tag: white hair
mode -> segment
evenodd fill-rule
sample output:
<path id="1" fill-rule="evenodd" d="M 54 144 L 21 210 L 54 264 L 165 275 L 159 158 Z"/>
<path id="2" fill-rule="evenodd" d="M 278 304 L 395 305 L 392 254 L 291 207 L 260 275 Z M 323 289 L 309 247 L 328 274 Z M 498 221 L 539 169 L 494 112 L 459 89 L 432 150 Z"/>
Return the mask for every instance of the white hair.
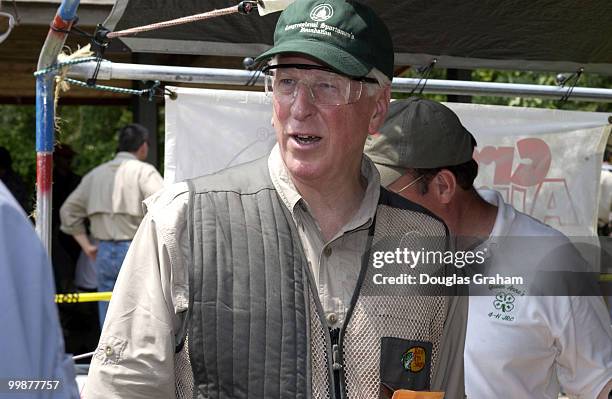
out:
<path id="1" fill-rule="evenodd" d="M 365 77 L 376 79 L 379 85 L 373 84 L 365 84 L 368 97 L 376 94 L 380 90 L 378 89 L 383 89 L 391 85 L 391 80 L 383 73 L 377 68 L 373 67 L 370 71 Z"/>
<path id="2" fill-rule="evenodd" d="M 372 96 L 378 93 L 379 89 L 383 89 L 391 85 L 391 80 L 382 72 L 378 68 L 373 67 L 368 73 L 365 77 L 375 79 L 379 84 L 367 83 L 365 85 L 366 89 L 366 93 L 368 96 Z M 278 60 L 279 54 L 275 54 L 268 62 L 268 65 L 274 65 L 278 64 Z"/>

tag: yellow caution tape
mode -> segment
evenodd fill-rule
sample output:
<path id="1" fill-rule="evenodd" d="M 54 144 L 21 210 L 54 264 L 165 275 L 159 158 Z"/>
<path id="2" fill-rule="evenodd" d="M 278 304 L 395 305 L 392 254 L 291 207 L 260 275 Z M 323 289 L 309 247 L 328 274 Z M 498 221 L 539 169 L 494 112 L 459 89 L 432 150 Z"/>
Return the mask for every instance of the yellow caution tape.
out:
<path id="1" fill-rule="evenodd" d="M 106 301 L 110 301 L 112 292 L 94 292 L 90 293 L 86 292 L 80 293 L 70 293 L 56 294 L 55 299 L 55 303 L 72 303 L 89 302 Z"/>
<path id="2" fill-rule="evenodd" d="M 106 301 L 110 301 L 112 292 L 93 292 L 91 293 L 71 293 L 57 294 L 55 297 L 55 303 L 76 303 L 89 302 Z M 602 282 L 612 282 L 612 274 L 606 273 L 600 274 L 599 281 Z"/>

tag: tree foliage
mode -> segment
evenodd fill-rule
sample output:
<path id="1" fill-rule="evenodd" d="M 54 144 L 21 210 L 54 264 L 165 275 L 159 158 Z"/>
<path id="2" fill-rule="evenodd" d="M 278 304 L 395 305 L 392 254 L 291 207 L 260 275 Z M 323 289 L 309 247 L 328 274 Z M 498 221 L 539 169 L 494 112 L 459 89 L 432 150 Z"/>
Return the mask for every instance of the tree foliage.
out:
<path id="1" fill-rule="evenodd" d="M 60 143 L 69 144 L 79 155 L 75 157 L 74 166 L 75 173 L 82 175 L 101 163 L 113 158 L 117 148 L 117 131 L 124 125 L 132 122 L 132 112 L 126 107 L 100 106 L 64 106 L 57 110 L 60 118 L 60 128 L 56 135 L 56 139 Z"/>
<path id="2" fill-rule="evenodd" d="M 55 137 L 57 143 L 68 144 L 77 152 L 73 165 L 75 173 L 82 175 L 100 163 L 112 158 L 116 150 L 117 144 L 116 132 L 123 125 L 132 121 L 132 113 L 127 107 L 105 106 L 63 106 L 58 108 L 59 124 L 60 128 Z M 0 146 L 4 146 L 10 151 L 13 162 L 13 169 L 21 175 L 28 186 L 30 193 L 34 193 L 34 188 L 36 177 L 36 111 L 34 106 L 28 105 L 1 105 L 0 110 Z"/>
<path id="3" fill-rule="evenodd" d="M 544 108 L 554 109 L 573 110 L 596 112 L 612 112 L 612 103 L 600 102 L 582 102 L 569 100 L 563 104 L 558 100 L 550 99 L 515 97 L 511 98 L 505 97 L 473 96 L 473 102 L 475 103 Z M 531 72 L 484 70 L 476 70 L 472 72 L 472 80 L 477 81 L 543 85 L 552 86 L 556 85 L 556 74 L 537 72 Z M 576 87 L 608 88 L 612 88 L 612 77 L 603 76 L 591 74 L 583 74 L 578 81 Z M 568 87 L 570 82 L 564 86 Z"/>

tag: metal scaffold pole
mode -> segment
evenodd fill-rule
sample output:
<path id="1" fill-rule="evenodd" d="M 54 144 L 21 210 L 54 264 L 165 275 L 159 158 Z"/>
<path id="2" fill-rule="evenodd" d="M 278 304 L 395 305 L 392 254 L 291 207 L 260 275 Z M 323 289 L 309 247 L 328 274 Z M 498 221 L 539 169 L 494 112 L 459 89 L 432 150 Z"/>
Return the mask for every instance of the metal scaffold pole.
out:
<path id="1" fill-rule="evenodd" d="M 163 82 L 244 86 L 248 81 L 250 85 L 263 86 L 263 76 L 258 72 L 242 70 L 115 63 L 104 60 L 99 63 L 92 56 L 92 60 L 82 60 L 68 66 L 67 76 L 71 78 L 87 79 L 95 75 L 97 80 L 146 80 Z M 37 217 L 37 231 L 46 248 L 50 251 L 51 229 L 51 210 L 52 160 L 54 137 L 54 119 L 53 86 L 55 73 L 45 73 L 37 76 Z M 413 78 L 394 78 L 392 88 L 393 92 L 408 93 L 415 91 L 438 94 L 525 97 L 560 99 L 568 94 L 568 87 L 502 83 L 428 79 L 423 87 L 422 80 Z M 78 0 L 64 0 L 54 21 L 40 56 L 38 70 L 52 66 L 66 38 L 66 33 L 75 17 Z M 612 102 L 612 89 L 580 87 L 572 87 L 570 100 L 596 102 Z"/>
<path id="2" fill-rule="evenodd" d="M 54 138 L 54 73 L 36 76 L 36 134 L 37 168 L 36 197 L 37 201 L 36 208 L 36 232 L 50 255 L 51 249 L 51 221 L 53 154 Z M 52 22 L 46 39 L 40 53 L 37 67 L 39 71 L 53 65 L 66 40 L 67 32 L 76 18 L 76 12 L 79 5 L 79 0 L 63 0 Z"/>
<path id="3" fill-rule="evenodd" d="M 157 80 L 166 82 L 181 83 L 235 85 L 243 85 L 250 80 L 254 72 L 240 70 L 150 65 L 118 63 L 113 63 L 109 61 L 102 61 L 97 77 L 101 80 L 121 79 L 128 80 Z M 561 99 L 567 92 L 567 87 L 524 84 L 496 83 L 483 82 L 429 79 L 423 89 L 424 93 L 464 95 L 497 96 L 551 98 Z M 574 87 L 569 100 L 600 102 L 612 102 L 612 89 Z M 67 76 L 85 79 L 91 77 L 96 66 L 95 61 L 71 66 Z M 393 92 L 410 92 L 421 85 L 421 79 L 405 78 L 394 78 L 392 88 Z M 263 85 L 263 76 L 256 80 L 256 85 Z"/>

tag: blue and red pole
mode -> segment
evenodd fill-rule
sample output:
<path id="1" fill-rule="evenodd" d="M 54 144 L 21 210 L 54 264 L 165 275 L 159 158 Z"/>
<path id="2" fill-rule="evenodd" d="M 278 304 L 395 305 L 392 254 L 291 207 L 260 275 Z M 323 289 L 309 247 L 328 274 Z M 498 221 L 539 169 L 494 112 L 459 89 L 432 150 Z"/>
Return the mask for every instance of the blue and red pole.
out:
<path id="1" fill-rule="evenodd" d="M 37 162 L 37 180 L 36 230 L 49 255 L 51 251 L 51 222 L 53 159 L 54 137 L 54 117 L 55 113 L 54 104 L 54 72 L 37 76 L 36 81 L 36 140 Z M 38 62 L 38 70 L 46 68 L 55 63 L 58 55 L 64 45 L 67 33 L 76 18 L 76 12 L 79 5 L 79 0 L 63 0 L 55 16 L 40 54 Z"/>

